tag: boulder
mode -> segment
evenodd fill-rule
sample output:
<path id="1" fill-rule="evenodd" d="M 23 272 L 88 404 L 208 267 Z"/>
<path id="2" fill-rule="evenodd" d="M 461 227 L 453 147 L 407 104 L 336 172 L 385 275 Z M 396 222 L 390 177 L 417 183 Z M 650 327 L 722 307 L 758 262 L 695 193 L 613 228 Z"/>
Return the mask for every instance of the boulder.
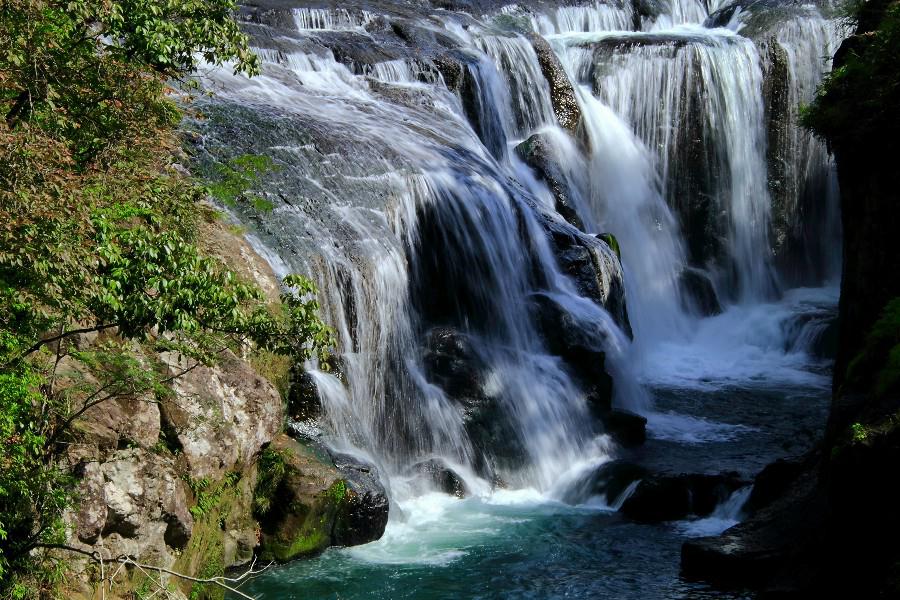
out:
<path id="1" fill-rule="evenodd" d="M 193 478 L 220 480 L 227 472 L 238 471 L 253 461 L 259 450 L 281 431 L 283 422 L 283 409 L 280 395 L 270 382 L 260 376 L 245 362 L 227 350 L 219 355 L 219 362 L 212 367 L 188 365 L 186 359 L 173 353 L 164 353 L 159 356 L 172 375 L 183 373 L 172 381 L 173 397 L 162 401 L 162 414 L 168 428 L 174 433 Z"/>
<path id="2" fill-rule="evenodd" d="M 595 415 L 605 415 L 611 409 L 613 380 L 605 369 L 605 353 L 596 348 L 596 341 L 591 339 L 574 317 L 552 298 L 545 295 L 535 295 L 532 299 L 540 331 L 549 351 L 563 359 L 584 390 L 590 406 Z"/>
<path id="3" fill-rule="evenodd" d="M 375 466 L 350 455 L 333 454 L 334 465 L 344 477 L 346 484 L 346 495 L 340 507 L 332 534 L 332 544 L 338 546 L 350 546 L 364 544 L 380 538 L 385 530 L 389 514 L 389 502 L 386 491 L 379 479 Z"/>
<path id="4" fill-rule="evenodd" d="M 561 270 L 572 279 L 578 292 L 583 296 L 590 299 L 606 310 L 621 329 L 630 337 L 632 333 L 627 313 L 623 272 L 618 250 L 618 244 L 610 234 L 591 235 L 580 231 L 567 223 L 563 223 L 546 217 L 541 222 L 547 233 Z M 615 242 L 615 249 L 602 235 Z"/>
<path id="5" fill-rule="evenodd" d="M 775 468 L 760 480 L 762 490 L 753 494 L 748 502 L 756 512 L 745 521 L 727 530 L 721 535 L 690 540 L 683 544 L 681 558 L 681 574 L 688 579 L 702 579 L 723 587 L 753 587 L 779 591 L 786 597 L 811 597 L 798 593 L 796 586 L 802 589 L 820 584 L 810 582 L 808 578 L 821 568 L 822 551 L 829 552 L 823 543 L 828 535 L 823 527 L 827 506 L 825 495 L 817 487 L 817 476 L 814 469 L 802 469 L 785 489 L 781 480 L 792 468 L 786 464 Z"/>
<path id="6" fill-rule="evenodd" d="M 442 459 L 431 459 L 414 464 L 411 470 L 424 478 L 437 489 L 447 494 L 455 496 L 459 498 L 463 498 L 469 495 L 468 489 L 461 477 L 444 463 Z"/>
<path id="7" fill-rule="evenodd" d="M 316 554 L 333 545 L 352 545 L 373 541 L 383 534 L 388 515 L 388 501 L 372 466 L 338 456 L 337 464 L 319 448 L 301 444 L 282 433 L 269 445 L 269 451 L 275 454 L 277 467 L 270 473 L 260 473 L 260 481 L 274 477 L 274 483 L 266 510 L 256 509 L 261 529 L 260 554 L 265 559 L 272 559 L 282 562 L 296 558 Z"/>
<path id="8" fill-rule="evenodd" d="M 426 379 L 441 388 L 450 399 L 454 401 L 461 412 L 466 433 L 476 452 L 476 468 L 483 476 L 490 478 L 496 475 L 497 470 L 515 469 L 523 465 L 527 454 L 524 444 L 505 411 L 498 405 L 499 399 L 485 394 L 484 383 L 487 366 L 476 352 L 471 336 L 449 327 L 436 327 L 427 334 L 424 361 Z"/>
<path id="9" fill-rule="evenodd" d="M 630 519 L 641 522 L 658 522 L 682 519 L 692 515 L 699 516 L 706 516 L 710 514 L 737 489 L 749 485 L 736 473 L 724 473 L 720 474 L 701 474 L 655 475 L 642 479 L 632 495 L 622 504 L 621 512 Z"/>
<path id="10" fill-rule="evenodd" d="M 703 270 L 687 267 L 679 275 L 678 284 L 682 306 L 685 311 L 701 316 L 712 316 L 722 313 L 722 307 L 711 279 Z"/>
<path id="11" fill-rule="evenodd" d="M 563 495 L 563 501 L 570 504 L 577 504 L 585 501 L 594 496 L 604 496 L 606 504 L 613 506 L 623 499 L 624 492 L 635 482 L 647 476 L 647 469 L 624 460 L 613 460 L 603 464 L 573 486 Z"/>
<path id="12" fill-rule="evenodd" d="M 616 442 L 625 447 L 633 447 L 641 445 L 646 441 L 646 428 L 647 420 L 645 417 L 620 409 L 615 409 L 608 412 L 603 419 L 606 431 Z"/>
<path id="13" fill-rule="evenodd" d="M 439 386 L 451 397 L 467 405 L 479 403 L 483 396 L 482 383 L 485 367 L 477 356 L 470 336 L 450 327 L 437 327 L 427 333 L 424 361 L 425 373 L 428 380 Z"/>

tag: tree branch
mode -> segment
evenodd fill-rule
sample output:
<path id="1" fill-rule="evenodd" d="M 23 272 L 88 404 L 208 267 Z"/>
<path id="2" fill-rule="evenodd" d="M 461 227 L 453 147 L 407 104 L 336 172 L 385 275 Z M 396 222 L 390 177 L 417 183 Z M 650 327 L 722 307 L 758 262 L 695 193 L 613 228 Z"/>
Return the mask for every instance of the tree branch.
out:
<path id="1" fill-rule="evenodd" d="M 67 331 L 52 337 L 41 340 L 26 350 L 15 359 L 6 365 L 7 367 L 11 364 L 26 357 L 35 352 L 44 346 L 54 343 L 70 336 L 86 333 L 101 332 L 118 326 L 118 323 L 111 323 L 102 325 Z"/>
<path id="2" fill-rule="evenodd" d="M 104 559 L 99 550 L 90 551 L 62 544 L 38 544 L 36 547 L 69 551 L 85 556 L 98 563 L 111 562 L 119 563 L 126 566 L 131 565 L 142 570 L 150 570 L 165 574 L 196 583 L 214 585 L 248 600 L 255 600 L 255 598 L 242 592 L 233 586 L 241 583 L 253 576 L 261 574 L 270 568 L 275 563 L 271 562 L 261 569 L 255 569 L 256 557 L 248 569 L 240 575 L 236 577 L 219 576 L 208 578 L 193 577 L 167 568 L 150 565 L 138 562 L 128 555 L 123 555 L 113 558 Z"/>

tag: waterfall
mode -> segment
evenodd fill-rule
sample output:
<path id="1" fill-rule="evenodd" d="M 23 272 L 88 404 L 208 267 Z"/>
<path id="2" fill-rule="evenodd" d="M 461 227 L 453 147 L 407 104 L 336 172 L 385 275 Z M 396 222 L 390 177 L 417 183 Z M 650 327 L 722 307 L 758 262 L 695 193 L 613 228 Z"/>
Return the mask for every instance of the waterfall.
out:
<path id="1" fill-rule="evenodd" d="M 437 10 L 434 14 L 298 8 L 287 17 L 260 13 L 255 26 L 263 74 L 250 80 L 213 69 L 202 82 L 218 95 L 204 105 L 203 148 L 209 160 L 248 151 L 270 156 L 278 166 L 260 189 L 276 208 L 267 215 L 240 207 L 237 217 L 251 228 L 260 251 L 283 262 L 278 272 L 302 272 L 316 280 L 325 318 L 337 331 L 336 370 L 306 364 L 324 405 L 318 434 L 332 447 L 370 459 L 391 481 L 408 478 L 415 463 L 436 458 L 453 467 L 472 490 L 490 491 L 493 480 L 545 493 L 613 456 L 615 448 L 592 412 L 598 384 L 578 372 L 578 359 L 614 379 L 615 406 L 652 414 L 652 398 L 641 382 L 651 370 L 662 375 L 658 355 L 701 340 L 705 352 L 716 345 L 714 318 L 735 319 L 734 307 L 751 312 L 779 300 L 784 288 L 782 253 L 833 265 L 811 238 L 835 229 L 835 193 L 827 151 L 792 122 L 779 131 L 785 166 L 777 183 L 772 174 L 772 117 L 763 99 L 775 59 L 786 71 L 787 107 L 808 101 L 826 66 L 816 61 L 840 37 L 830 24 L 812 12 L 787 23 L 762 44 L 730 29 L 703 27 L 713 6 L 694 0 L 671 0 L 656 15 L 635 15 L 631 3 L 597 3 L 539 12 L 511 5 L 495 19 Z M 574 92 L 581 118 L 571 131 L 558 126 L 551 82 L 529 34 L 549 41 Z M 537 134 L 556 175 L 538 174 L 514 148 Z M 686 276 L 700 277 L 726 314 L 704 320 Z M 830 193 L 815 228 L 801 227 L 813 194 Z M 556 212 L 563 187 L 578 219 Z M 561 351 L 553 336 L 566 336 L 580 359 Z"/>

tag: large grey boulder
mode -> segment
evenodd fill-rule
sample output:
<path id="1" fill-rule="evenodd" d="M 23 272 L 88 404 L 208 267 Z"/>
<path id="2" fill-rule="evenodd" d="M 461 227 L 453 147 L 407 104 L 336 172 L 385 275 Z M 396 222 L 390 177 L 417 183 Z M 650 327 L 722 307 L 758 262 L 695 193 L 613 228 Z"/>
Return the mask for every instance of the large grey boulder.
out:
<path id="1" fill-rule="evenodd" d="M 281 397 L 272 384 L 258 374 L 245 362 L 226 349 L 215 366 L 200 365 L 188 370 L 192 365 L 185 359 L 173 353 L 165 353 L 160 356 L 172 375 L 183 373 L 172 381 L 174 396 L 163 401 L 162 412 L 164 419 L 175 435 L 193 478 L 220 479 L 226 472 L 239 470 L 251 462 L 263 446 L 271 441 L 282 429 L 284 415 Z"/>

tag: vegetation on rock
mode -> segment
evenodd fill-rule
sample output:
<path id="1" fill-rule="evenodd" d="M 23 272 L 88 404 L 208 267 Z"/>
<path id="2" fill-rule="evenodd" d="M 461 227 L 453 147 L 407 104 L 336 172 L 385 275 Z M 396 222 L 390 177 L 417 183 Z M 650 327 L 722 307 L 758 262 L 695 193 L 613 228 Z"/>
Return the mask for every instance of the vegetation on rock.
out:
<path id="1" fill-rule="evenodd" d="M 225 185 L 235 198 L 255 181 L 246 168 L 259 166 L 259 161 L 238 164 L 244 174 L 212 183 L 212 190 L 181 174 L 176 128 L 183 111 L 172 99 L 175 83 L 190 89 L 189 76 L 200 63 L 231 64 L 236 72 L 255 74 L 259 65 L 233 18 L 234 0 L 64 0 L 3 0 L 0 4 L 0 190 L 0 441 L 5 449 L 0 462 L 0 597 L 25 597 L 46 591 L 59 564 L 58 555 L 38 551 L 64 542 L 63 511 L 71 504 L 75 480 L 63 462 L 68 443 L 78 436 L 76 421 L 94 406 L 126 397 L 157 403 L 175 377 L 153 358 L 163 351 L 174 351 L 199 363 L 210 363 L 226 348 L 237 350 L 252 347 L 296 360 L 326 356 L 334 336 L 318 316 L 313 284 L 299 275 L 285 278 L 281 308 L 272 310 L 259 287 L 246 282 L 198 247 L 197 231 L 205 197 Z M 202 489 L 197 509 L 205 517 L 216 505 Z"/>
<path id="2" fill-rule="evenodd" d="M 897 108 L 900 104 L 900 3 L 895 0 L 870 0 L 856 3 L 851 15 L 858 25 L 861 32 L 843 46 L 836 57 L 837 67 L 825 78 L 815 102 L 804 113 L 804 123 L 835 147 L 855 148 L 888 154 L 890 148 L 895 148 L 900 135 L 900 121 L 897 117 Z"/>

